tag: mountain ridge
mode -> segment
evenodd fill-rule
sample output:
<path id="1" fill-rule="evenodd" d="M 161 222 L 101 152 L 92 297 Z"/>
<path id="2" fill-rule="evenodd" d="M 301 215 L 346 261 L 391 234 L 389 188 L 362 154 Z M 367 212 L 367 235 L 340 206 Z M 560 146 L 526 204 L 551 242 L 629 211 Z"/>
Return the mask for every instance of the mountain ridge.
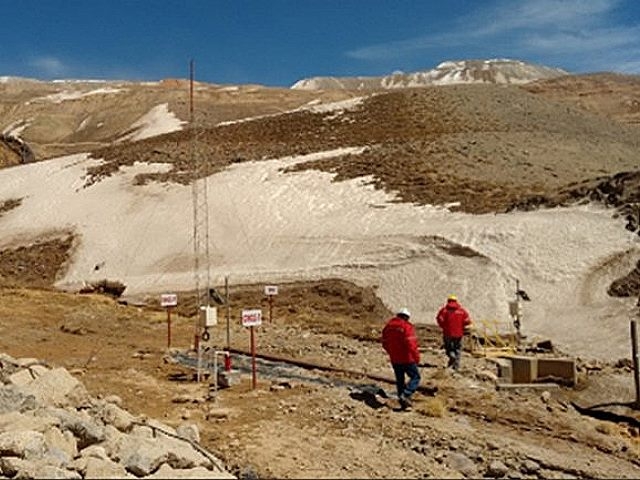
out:
<path id="1" fill-rule="evenodd" d="M 555 78 L 569 74 L 561 69 L 528 63 L 520 60 L 506 59 L 488 59 L 486 60 L 453 60 L 441 62 L 434 69 L 409 73 L 397 72 L 385 76 L 327 77 L 314 77 L 302 79 L 291 85 L 292 89 L 314 90 L 334 88 L 353 90 L 390 89 L 411 87 L 468 83 L 522 84 L 537 80 Z"/>

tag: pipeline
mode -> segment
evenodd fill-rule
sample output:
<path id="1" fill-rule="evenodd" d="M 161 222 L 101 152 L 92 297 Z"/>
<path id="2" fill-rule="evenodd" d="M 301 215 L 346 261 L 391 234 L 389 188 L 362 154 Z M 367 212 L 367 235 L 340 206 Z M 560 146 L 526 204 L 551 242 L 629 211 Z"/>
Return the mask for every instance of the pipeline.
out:
<path id="1" fill-rule="evenodd" d="M 395 379 L 388 377 L 352 370 L 313 363 L 305 361 L 266 354 L 256 354 L 256 358 L 276 362 L 289 364 L 309 370 L 317 370 L 342 374 L 349 376 L 364 377 L 368 379 L 395 385 Z M 426 395 L 435 396 L 439 387 L 432 385 L 420 385 L 417 390 Z M 236 348 L 229 348 L 228 352 L 250 357 L 252 353 Z"/>

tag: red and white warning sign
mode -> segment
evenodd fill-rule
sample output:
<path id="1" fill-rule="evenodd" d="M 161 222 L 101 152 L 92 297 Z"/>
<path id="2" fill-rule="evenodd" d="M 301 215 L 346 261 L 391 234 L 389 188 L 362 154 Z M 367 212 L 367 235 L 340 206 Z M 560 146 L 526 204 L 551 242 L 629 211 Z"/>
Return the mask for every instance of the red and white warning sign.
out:
<path id="1" fill-rule="evenodd" d="M 257 326 L 261 325 L 262 321 L 262 311 L 259 309 L 251 309 L 247 310 L 242 310 L 242 325 L 246 327 L 250 327 Z"/>
<path id="2" fill-rule="evenodd" d="M 177 304 L 177 294 L 169 293 L 171 294 L 162 294 L 161 296 L 160 303 L 162 307 L 167 307 L 176 306 Z"/>

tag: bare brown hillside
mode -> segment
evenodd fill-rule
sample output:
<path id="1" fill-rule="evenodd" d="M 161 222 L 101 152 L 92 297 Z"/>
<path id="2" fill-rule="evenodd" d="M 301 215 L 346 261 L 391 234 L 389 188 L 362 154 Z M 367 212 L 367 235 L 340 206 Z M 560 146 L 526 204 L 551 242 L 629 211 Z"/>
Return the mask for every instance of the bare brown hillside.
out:
<path id="1" fill-rule="evenodd" d="M 603 115 L 627 124 L 636 125 L 640 124 L 640 76 L 606 73 L 596 74 L 574 75 L 533 82 L 522 87 L 526 90 L 539 96 L 579 107 L 591 112 Z"/>
<path id="2" fill-rule="evenodd" d="M 366 153 L 344 159 L 326 160 L 298 165 L 297 169 L 316 168 L 335 173 L 337 180 L 373 174 L 375 186 L 397 193 L 399 200 L 423 204 L 461 201 L 461 210 L 479 213 L 505 209 L 519 199 L 531 195 L 544 195 L 568 184 L 637 168 L 636 131 L 631 127 L 612 122 L 604 117 L 528 94 L 518 87 L 475 85 L 454 86 L 401 90 L 369 97 L 349 111 L 316 113 L 301 111 L 208 129 L 177 132 L 131 144 L 113 146 L 92 152 L 94 157 L 104 159 L 105 163 L 92 171 L 95 180 L 135 161 L 173 162 L 173 170 L 167 174 L 140 176 L 140 182 L 152 180 L 187 182 L 193 176 L 193 155 L 206 158 L 212 172 L 234 162 L 302 154 L 348 146 L 366 146 Z"/>
<path id="3" fill-rule="evenodd" d="M 189 81 L 169 79 L 161 82 L 49 82 L 15 81 L 0 84 L 0 131 L 20 125 L 20 137 L 32 148 L 38 160 L 73 153 L 89 151 L 112 144 L 131 131 L 131 126 L 154 107 L 164 104 L 182 121 L 190 121 Z M 196 82 L 194 90 L 194 120 L 199 126 L 210 127 L 220 122 L 259 115 L 273 114 L 296 108 L 311 101 L 322 102 L 344 99 L 353 95 L 348 92 L 308 92 L 264 87 L 256 85 L 224 86 Z"/>

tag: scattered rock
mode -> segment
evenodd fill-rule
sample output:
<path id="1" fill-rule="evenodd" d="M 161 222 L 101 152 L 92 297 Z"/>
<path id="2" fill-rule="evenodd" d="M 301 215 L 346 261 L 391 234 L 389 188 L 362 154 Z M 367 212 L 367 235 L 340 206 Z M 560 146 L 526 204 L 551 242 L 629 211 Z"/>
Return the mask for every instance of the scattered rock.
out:
<path id="1" fill-rule="evenodd" d="M 496 373 L 492 371 L 488 370 L 482 370 L 478 372 L 477 371 L 476 376 L 477 378 L 482 381 L 497 383 L 498 379 L 498 377 Z"/>
<path id="2" fill-rule="evenodd" d="M 492 477 L 499 478 L 504 477 L 510 469 L 503 462 L 498 460 L 493 460 L 489 465 L 486 471 L 486 474 Z"/>
<path id="3" fill-rule="evenodd" d="M 532 460 L 528 459 L 522 463 L 521 470 L 524 473 L 530 474 L 534 474 L 538 472 L 540 469 L 540 465 L 536 462 Z"/>
<path id="4" fill-rule="evenodd" d="M 179 404 L 184 403 L 190 403 L 193 401 L 193 397 L 191 395 L 187 394 L 181 394 L 177 396 L 173 398 L 172 397 L 172 402 L 175 403 Z"/>
<path id="5" fill-rule="evenodd" d="M 457 452 L 453 452 L 448 455 L 446 463 L 451 468 L 461 473 L 466 476 L 471 477 L 476 477 L 478 473 L 475 463 L 465 455 Z"/>
<path id="6" fill-rule="evenodd" d="M 231 410 L 227 408 L 221 407 L 211 407 L 206 414 L 206 419 L 208 420 L 215 419 L 219 420 L 220 419 L 228 419 L 231 414 Z"/>

